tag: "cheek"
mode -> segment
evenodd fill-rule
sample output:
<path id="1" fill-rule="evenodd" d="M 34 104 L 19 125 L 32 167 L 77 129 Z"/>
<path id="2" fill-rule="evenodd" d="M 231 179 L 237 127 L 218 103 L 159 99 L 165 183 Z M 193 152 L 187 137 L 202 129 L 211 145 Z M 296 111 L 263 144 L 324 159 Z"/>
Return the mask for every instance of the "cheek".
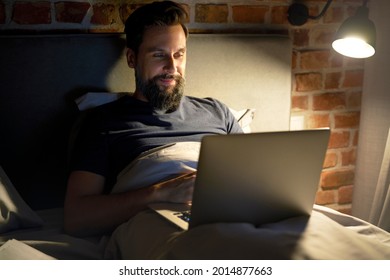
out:
<path id="1" fill-rule="evenodd" d="M 149 63 L 147 64 L 143 64 L 143 65 L 138 67 L 138 72 L 141 76 L 143 80 L 149 80 L 159 74 L 159 67 L 154 64 Z"/>
<path id="2" fill-rule="evenodd" d="M 148 63 L 144 69 L 145 69 L 145 74 L 146 74 L 151 78 L 162 73 L 164 68 L 164 64 L 163 63 L 155 62 L 151 62 L 153 63 Z"/>
<path id="3" fill-rule="evenodd" d="M 177 66 L 177 71 L 183 76 L 185 75 L 186 65 L 185 61 L 184 63 L 183 61 L 181 64 Z"/>
<path id="4" fill-rule="evenodd" d="M 186 61 L 185 59 L 182 61 L 178 61 L 176 65 L 176 69 L 178 73 L 180 73 L 183 77 L 186 69 Z"/>

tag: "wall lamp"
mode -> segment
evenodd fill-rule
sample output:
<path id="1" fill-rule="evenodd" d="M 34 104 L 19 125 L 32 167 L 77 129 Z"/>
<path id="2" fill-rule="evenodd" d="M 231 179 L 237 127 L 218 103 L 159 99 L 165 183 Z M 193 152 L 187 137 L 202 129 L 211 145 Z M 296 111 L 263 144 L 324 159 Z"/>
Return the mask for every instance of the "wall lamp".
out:
<path id="1" fill-rule="evenodd" d="M 359 7 L 355 15 L 350 17 L 343 22 L 336 33 L 332 46 L 337 52 L 345 56 L 357 58 L 366 58 L 375 54 L 376 34 L 375 24 L 367 17 L 369 12 L 367 5 L 368 0 L 363 0 L 363 5 Z M 320 18 L 324 15 L 331 4 L 332 0 L 328 0 L 323 9 L 317 16 L 313 16 L 309 15 L 308 7 L 300 3 L 293 3 L 288 10 L 288 20 L 292 25 L 297 26 L 305 24 L 309 18 L 315 20 Z"/>

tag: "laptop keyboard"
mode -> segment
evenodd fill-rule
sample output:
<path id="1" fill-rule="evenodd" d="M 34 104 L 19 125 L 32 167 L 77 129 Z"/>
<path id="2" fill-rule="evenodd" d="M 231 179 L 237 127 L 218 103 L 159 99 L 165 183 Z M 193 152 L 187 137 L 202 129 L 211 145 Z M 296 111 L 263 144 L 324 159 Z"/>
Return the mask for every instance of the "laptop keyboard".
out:
<path id="1" fill-rule="evenodd" d="M 186 210 L 188 211 L 177 212 L 173 214 L 175 215 L 186 222 L 189 222 L 190 220 L 191 212 L 190 210 Z"/>

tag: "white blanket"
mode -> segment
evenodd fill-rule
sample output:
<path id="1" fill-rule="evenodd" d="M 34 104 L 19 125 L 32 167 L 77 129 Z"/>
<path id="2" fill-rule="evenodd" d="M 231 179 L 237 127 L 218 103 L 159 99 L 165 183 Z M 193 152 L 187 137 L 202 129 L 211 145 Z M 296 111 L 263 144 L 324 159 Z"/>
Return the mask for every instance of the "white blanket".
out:
<path id="1" fill-rule="evenodd" d="M 390 259 L 390 234 L 368 223 L 350 216 L 342 214 L 327 208 L 315 205 L 311 218 L 299 217 L 257 227 L 244 223 L 222 223 L 199 226 L 188 231 L 182 231 L 151 211 L 143 212 L 119 227 L 113 234 L 106 248 L 105 258 L 112 259 L 329 259 L 333 260 L 344 259 Z"/>
<path id="2" fill-rule="evenodd" d="M 149 186 L 155 183 L 180 174 L 192 172 L 196 170 L 200 147 L 200 142 L 181 142 L 179 143 L 174 143 L 153 149 L 142 154 L 133 161 L 125 168 L 120 173 L 117 178 L 117 182 L 113 188 L 112 192 L 117 193 Z"/>
<path id="3" fill-rule="evenodd" d="M 199 226 L 188 231 L 182 231 L 150 210 L 142 212 L 117 228 L 106 247 L 105 258 L 112 259 L 390 259 L 390 234 L 364 221 L 315 204 L 311 217 L 298 217 L 259 226 L 245 223 L 218 223 Z M 170 174 L 185 172 L 189 168 L 187 164 L 189 157 L 193 159 L 198 151 L 191 143 L 187 143 L 162 149 L 157 152 L 150 153 L 134 162 L 121 175 L 121 191 L 126 190 L 126 179 L 131 188 L 148 183 L 153 179 L 165 177 Z M 136 179 L 131 178 L 135 173 Z M 166 159 L 165 154 L 170 154 Z M 169 161 L 174 158 L 173 163 Z"/>

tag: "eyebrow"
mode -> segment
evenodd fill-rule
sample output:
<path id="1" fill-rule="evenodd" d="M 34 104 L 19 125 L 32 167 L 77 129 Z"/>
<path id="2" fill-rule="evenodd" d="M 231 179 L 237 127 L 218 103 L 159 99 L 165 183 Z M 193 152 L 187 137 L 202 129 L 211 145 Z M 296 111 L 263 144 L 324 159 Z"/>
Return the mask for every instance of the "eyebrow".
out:
<path id="1" fill-rule="evenodd" d="M 160 52 L 158 51 L 165 52 L 166 50 L 166 49 L 158 47 L 152 47 L 148 49 L 148 52 Z M 183 48 L 180 48 L 176 51 L 174 52 L 185 52 L 187 48 L 185 47 L 181 47 Z"/>

